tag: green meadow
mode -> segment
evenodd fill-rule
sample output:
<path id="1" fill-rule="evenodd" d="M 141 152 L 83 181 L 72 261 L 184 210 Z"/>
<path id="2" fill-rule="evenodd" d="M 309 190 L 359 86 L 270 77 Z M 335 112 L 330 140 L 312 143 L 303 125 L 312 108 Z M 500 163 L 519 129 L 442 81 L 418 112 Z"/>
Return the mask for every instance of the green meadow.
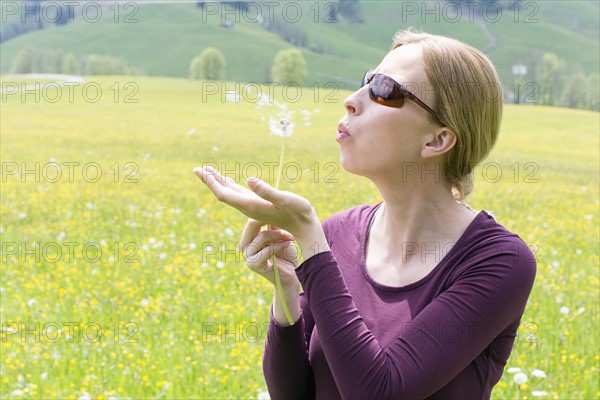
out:
<path id="1" fill-rule="evenodd" d="M 271 82 L 270 69 L 277 51 L 295 47 L 276 34 L 265 29 L 259 20 L 285 22 L 288 28 L 303 32 L 305 43 L 302 50 L 307 63 L 308 75 L 305 82 L 334 82 L 347 90 L 355 87 L 366 70 L 374 67 L 374 61 L 382 58 L 390 47 L 395 31 L 410 27 L 459 39 L 480 49 L 487 47 L 495 36 L 500 44 L 486 52 L 496 66 L 503 82 L 508 86 L 513 82 L 512 65 L 526 61 L 534 50 L 555 53 L 570 64 L 579 64 L 585 74 L 597 72 L 600 67 L 598 48 L 600 4 L 595 1 L 584 0 L 523 2 L 521 10 L 489 8 L 485 15 L 490 34 L 486 34 L 481 23 L 468 8 L 460 12 L 460 19 L 453 4 L 437 1 L 406 1 L 372 0 L 359 4 L 364 23 L 353 23 L 340 15 L 332 19 L 333 2 L 313 1 L 272 2 L 270 6 L 258 2 L 246 12 L 236 11 L 231 7 L 211 5 L 204 9 L 198 8 L 194 2 L 164 2 L 128 3 L 107 6 L 97 14 L 96 7 L 85 8 L 85 2 L 77 3 L 75 23 L 28 32 L 2 43 L 1 74 L 9 73 L 13 58 L 24 47 L 62 49 L 76 55 L 99 54 L 122 58 L 131 66 L 143 68 L 149 76 L 188 77 L 190 61 L 208 46 L 220 48 L 227 60 L 226 79 L 248 82 Z M 21 17 L 24 11 L 12 8 L 22 3 L 14 2 L 0 8 L 0 30 Z M 236 22 L 234 29 L 223 29 L 218 24 L 227 20 Z M 319 47 L 320 52 L 310 50 Z"/>
<path id="2" fill-rule="evenodd" d="M 36 398 L 105 399 L 140 398 L 256 398 L 266 393 L 261 360 L 273 288 L 246 268 L 236 246 L 246 218 L 216 201 L 191 171 L 194 167 L 211 164 L 239 182 L 252 175 L 274 183 L 281 139 L 269 134 L 268 118 L 278 118 L 277 107 L 257 107 L 257 90 L 269 95 L 268 89 L 229 82 L 219 85 L 174 78 L 102 77 L 71 87 L 57 86 L 23 93 L 1 93 L 1 218 L 2 248 L 0 294 L 1 329 L 0 394 L 1 399 Z M 467 201 L 476 210 L 486 209 L 529 244 L 539 262 L 536 280 L 505 374 L 493 393 L 493 399 L 586 399 L 600 397 L 598 382 L 599 200 L 599 113 L 544 107 L 506 105 L 500 138 L 491 155 L 476 169 L 474 194 Z M 293 191 L 311 200 L 321 220 L 334 213 L 363 203 L 374 204 L 380 200 L 374 187 L 365 179 L 347 174 L 338 164 L 337 123 L 344 114 L 343 99 L 351 92 L 320 88 L 270 92 L 272 97 L 294 111 L 295 130 L 287 140 L 281 189 Z M 36 82 L 1 78 L 2 89 Z M 225 90 L 237 90 L 243 95 L 239 103 L 225 100 Z M 527 382 L 515 383 L 515 367 L 527 376 Z M 312 114 L 306 122 L 301 110 Z"/>

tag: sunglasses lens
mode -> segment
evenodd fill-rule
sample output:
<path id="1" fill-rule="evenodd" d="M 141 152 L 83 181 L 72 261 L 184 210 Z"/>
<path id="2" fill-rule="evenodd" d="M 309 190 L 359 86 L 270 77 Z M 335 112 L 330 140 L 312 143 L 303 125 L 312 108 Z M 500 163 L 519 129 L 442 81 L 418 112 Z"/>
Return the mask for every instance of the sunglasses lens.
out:
<path id="1" fill-rule="evenodd" d="M 372 75 L 372 73 L 371 71 L 367 71 L 364 76 L 363 78 L 360 86 L 361 88 L 365 86 L 368 82 L 368 81 Z"/>
<path id="2" fill-rule="evenodd" d="M 404 94 L 400 86 L 392 79 L 384 75 L 376 74 L 370 82 L 369 90 L 370 96 L 372 100 L 378 103 L 398 107 L 402 107 L 404 103 Z"/>

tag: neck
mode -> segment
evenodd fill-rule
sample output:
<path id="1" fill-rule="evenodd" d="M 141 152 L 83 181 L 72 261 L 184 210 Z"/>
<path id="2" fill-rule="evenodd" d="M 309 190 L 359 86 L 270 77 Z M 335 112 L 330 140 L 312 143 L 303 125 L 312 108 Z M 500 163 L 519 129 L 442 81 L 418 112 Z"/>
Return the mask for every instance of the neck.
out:
<path id="1" fill-rule="evenodd" d="M 383 208 L 380 212 L 373 226 L 373 232 L 377 239 L 384 241 L 390 245 L 405 243 L 427 243 L 449 241 L 456 241 L 468 226 L 475 216 L 473 212 L 456 202 L 449 188 L 441 182 L 393 182 L 389 184 L 373 181 L 384 198 Z"/>

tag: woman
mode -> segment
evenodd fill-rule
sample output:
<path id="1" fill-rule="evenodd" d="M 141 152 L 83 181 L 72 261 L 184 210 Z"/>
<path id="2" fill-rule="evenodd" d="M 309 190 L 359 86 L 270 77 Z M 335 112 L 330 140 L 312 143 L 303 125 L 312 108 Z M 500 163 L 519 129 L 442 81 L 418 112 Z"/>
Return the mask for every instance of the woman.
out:
<path id="1" fill-rule="evenodd" d="M 366 75 L 364 85 L 345 100 L 346 115 L 340 123 L 336 138 L 340 146 L 341 163 L 346 171 L 367 177 L 376 185 L 384 200 L 375 206 L 360 206 L 332 215 L 321 225 L 309 201 L 292 193 L 279 191 L 258 180 L 248 180 L 249 191 L 209 168 L 195 171 L 217 198 L 251 217 L 240 241 L 248 266 L 274 283 L 274 274 L 269 258 L 276 255 L 286 303 L 295 323 L 290 326 L 276 290 L 262 365 L 272 398 L 413 399 L 417 398 L 462 399 L 487 399 L 503 372 L 535 277 L 536 261 L 526 244 L 483 211 L 476 213 L 461 202 L 471 189 L 471 174 L 474 166 L 487 156 L 497 138 L 503 104 L 497 75 L 489 60 L 474 48 L 452 39 L 407 30 L 397 34 L 392 49 L 373 72 Z M 305 261 L 298 266 L 293 240 L 298 243 Z M 261 232 L 264 223 L 276 227 Z"/>

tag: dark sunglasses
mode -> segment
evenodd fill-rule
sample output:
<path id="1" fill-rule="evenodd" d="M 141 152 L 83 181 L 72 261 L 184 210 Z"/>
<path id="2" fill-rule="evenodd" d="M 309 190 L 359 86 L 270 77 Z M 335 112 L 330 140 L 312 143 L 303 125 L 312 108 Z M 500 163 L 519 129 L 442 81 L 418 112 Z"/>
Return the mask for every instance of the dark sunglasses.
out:
<path id="1" fill-rule="evenodd" d="M 382 105 L 391 107 L 400 108 L 404 105 L 405 99 L 407 97 L 413 101 L 418 105 L 430 113 L 439 122 L 440 120 L 435 111 L 428 106 L 415 95 L 406 89 L 400 84 L 390 77 L 383 74 L 374 74 L 370 71 L 367 71 L 364 76 L 362 81 L 361 86 L 369 85 L 369 95 L 371 100 Z"/>

